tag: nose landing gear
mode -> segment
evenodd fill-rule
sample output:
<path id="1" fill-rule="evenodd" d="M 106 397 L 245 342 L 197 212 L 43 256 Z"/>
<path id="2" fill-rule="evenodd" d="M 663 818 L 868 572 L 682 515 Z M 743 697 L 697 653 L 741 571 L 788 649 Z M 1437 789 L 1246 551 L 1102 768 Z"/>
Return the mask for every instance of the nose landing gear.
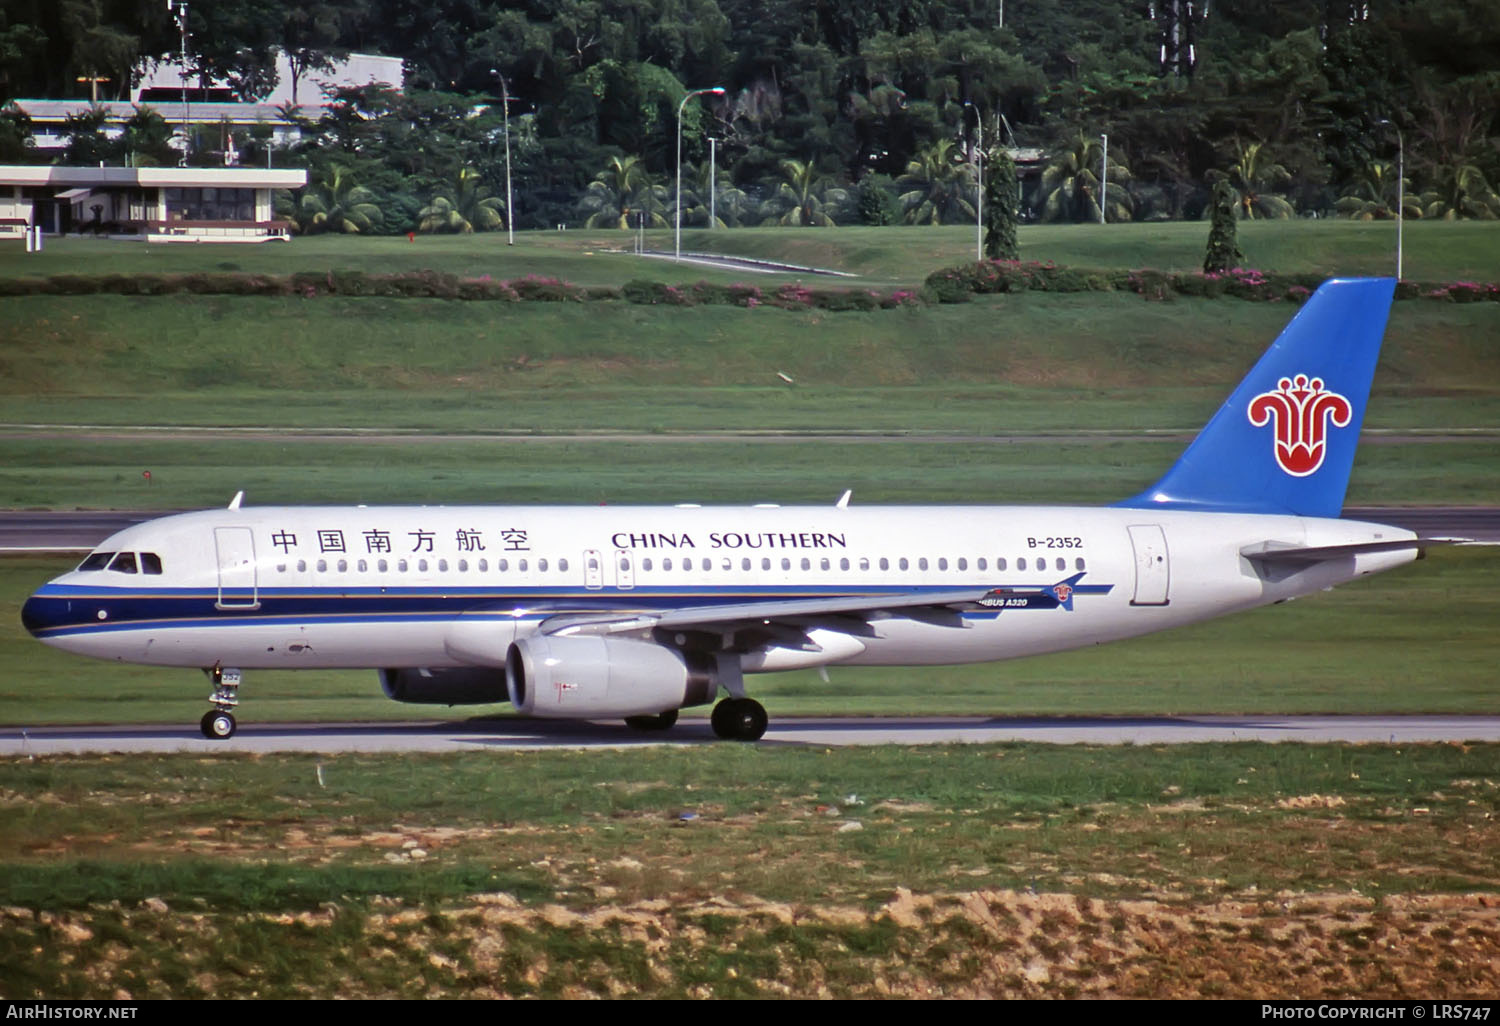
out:
<path id="1" fill-rule="evenodd" d="M 237 728 L 237 721 L 231 710 L 238 705 L 238 690 L 242 680 L 241 670 L 216 665 L 206 671 L 215 687 L 208 700 L 215 708 L 204 715 L 200 722 L 200 729 L 204 737 L 213 740 L 223 740 L 233 736 Z"/>

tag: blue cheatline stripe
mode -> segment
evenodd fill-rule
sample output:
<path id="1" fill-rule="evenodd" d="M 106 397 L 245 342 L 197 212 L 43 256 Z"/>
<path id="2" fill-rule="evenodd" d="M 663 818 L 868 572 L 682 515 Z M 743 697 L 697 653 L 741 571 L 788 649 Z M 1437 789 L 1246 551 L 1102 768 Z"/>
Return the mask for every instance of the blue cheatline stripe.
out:
<path id="1" fill-rule="evenodd" d="M 642 588 L 608 592 L 537 588 L 500 592 L 489 589 L 406 588 L 395 594 L 383 588 L 351 593 L 311 589 L 269 589 L 259 592 L 259 608 L 216 608 L 218 589 L 111 590 L 67 585 L 46 585 L 26 604 L 32 632 L 42 638 L 139 630 L 208 627 L 451 622 L 461 616 L 532 623 L 557 616 L 597 614 L 623 616 L 655 613 L 690 605 L 712 606 L 757 601 L 816 598 L 879 599 L 884 596 L 948 590 L 966 585 L 917 586 L 876 586 L 846 591 L 808 586 L 791 586 L 774 590 L 748 585 L 709 589 Z M 1050 585 L 971 585 L 1012 590 L 1021 595 L 1044 594 Z M 1074 584 L 1074 594 L 1107 594 L 1114 586 Z M 90 619 L 94 602 L 107 607 L 107 620 Z M 982 610 L 972 614 L 975 619 L 987 619 L 999 611 Z M 74 603 L 90 608 L 72 610 Z"/>

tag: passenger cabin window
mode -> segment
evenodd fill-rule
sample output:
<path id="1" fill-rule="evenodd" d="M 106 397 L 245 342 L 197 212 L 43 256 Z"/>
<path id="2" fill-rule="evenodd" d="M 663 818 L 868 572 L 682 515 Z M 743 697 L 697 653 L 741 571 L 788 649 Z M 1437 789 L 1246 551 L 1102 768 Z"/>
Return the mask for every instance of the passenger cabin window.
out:
<path id="1" fill-rule="evenodd" d="M 120 552 L 109 565 L 109 569 L 113 571 L 130 574 L 137 574 L 137 564 L 135 554 L 130 552 Z"/>
<path id="2" fill-rule="evenodd" d="M 1081 571 L 1085 569 L 1085 560 L 1080 557 L 1075 560 L 1075 569 Z"/>
<path id="3" fill-rule="evenodd" d="M 78 571 L 99 571 L 105 569 L 116 553 L 110 552 L 95 552 L 86 557 L 77 568 Z"/>
<path id="4" fill-rule="evenodd" d="M 1017 569 L 1024 572 L 1027 568 L 1027 561 L 1025 557 L 1019 557 L 1017 561 Z"/>

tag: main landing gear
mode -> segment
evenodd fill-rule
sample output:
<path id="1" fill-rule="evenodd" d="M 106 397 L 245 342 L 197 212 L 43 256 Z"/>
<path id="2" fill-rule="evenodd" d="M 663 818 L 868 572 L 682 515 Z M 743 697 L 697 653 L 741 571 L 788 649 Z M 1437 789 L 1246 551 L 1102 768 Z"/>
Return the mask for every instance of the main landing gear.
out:
<path id="1" fill-rule="evenodd" d="M 719 702 L 714 708 L 711 715 L 711 725 L 717 737 L 725 740 L 756 741 L 764 735 L 768 725 L 768 715 L 761 703 L 746 697 L 730 697 Z"/>
<path id="2" fill-rule="evenodd" d="M 238 690 L 242 680 L 241 670 L 216 665 L 206 671 L 215 687 L 208 700 L 215 708 L 204 715 L 200 722 L 200 729 L 205 738 L 222 741 L 234 735 L 237 727 L 236 719 L 231 710 L 238 705 Z"/>

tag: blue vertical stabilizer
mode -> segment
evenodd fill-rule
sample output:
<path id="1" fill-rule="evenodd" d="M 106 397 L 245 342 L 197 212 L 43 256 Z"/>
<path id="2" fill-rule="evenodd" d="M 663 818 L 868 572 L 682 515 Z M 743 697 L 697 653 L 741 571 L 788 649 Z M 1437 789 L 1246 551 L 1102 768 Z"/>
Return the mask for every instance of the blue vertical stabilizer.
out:
<path id="1" fill-rule="evenodd" d="M 1125 507 L 1296 514 L 1323 518 L 1340 515 L 1395 287 L 1394 279 L 1329 280 L 1317 290 L 1170 470 L 1153 487 L 1117 505 Z"/>

